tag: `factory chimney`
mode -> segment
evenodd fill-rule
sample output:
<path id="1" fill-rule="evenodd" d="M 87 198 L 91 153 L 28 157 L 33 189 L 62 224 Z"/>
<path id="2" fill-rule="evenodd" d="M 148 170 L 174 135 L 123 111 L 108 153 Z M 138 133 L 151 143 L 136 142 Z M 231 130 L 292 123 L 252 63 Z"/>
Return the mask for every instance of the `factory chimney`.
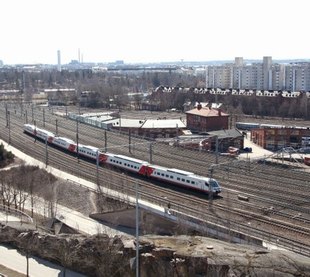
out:
<path id="1" fill-rule="evenodd" d="M 57 52 L 58 63 L 57 61 L 57 70 L 60 71 L 61 71 L 61 53 L 59 49 Z"/>

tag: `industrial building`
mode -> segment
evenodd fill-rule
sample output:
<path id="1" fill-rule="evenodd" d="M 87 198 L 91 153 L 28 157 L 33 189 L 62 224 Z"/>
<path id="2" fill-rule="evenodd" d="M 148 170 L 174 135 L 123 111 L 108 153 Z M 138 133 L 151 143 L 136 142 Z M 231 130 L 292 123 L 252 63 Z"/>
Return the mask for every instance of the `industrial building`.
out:
<path id="1" fill-rule="evenodd" d="M 306 147 L 310 147 L 310 143 L 307 145 L 305 144 L 309 141 L 310 142 L 310 127 L 287 127 L 280 125 L 274 125 L 272 126 L 265 126 L 260 128 L 252 129 L 251 132 L 251 140 L 258 145 L 266 149 L 273 151 L 279 150 L 285 147 L 292 147 L 296 149 Z"/>
<path id="2" fill-rule="evenodd" d="M 187 124 L 187 128 L 193 132 L 200 133 L 211 131 L 219 130 L 228 129 L 229 119 L 229 115 L 221 111 L 221 109 L 214 109 L 207 107 L 202 107 L 199 103 L 198 106 L 195 108 L 186 112 Z"/>

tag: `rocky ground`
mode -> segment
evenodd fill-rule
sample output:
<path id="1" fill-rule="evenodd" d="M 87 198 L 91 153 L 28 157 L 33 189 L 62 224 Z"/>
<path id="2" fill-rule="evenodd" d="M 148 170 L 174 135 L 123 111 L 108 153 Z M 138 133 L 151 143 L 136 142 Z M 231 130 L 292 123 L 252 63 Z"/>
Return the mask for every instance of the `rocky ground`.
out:
<path id="1" fill-rule="evenodd" d="M 140 276 L 154 277 L 161 276 L 224 276 L 255 276 L 259 277 L 278 276 L 284 276 L 291 277 L 296 276 L 305 277 L 310 276 L 310 259 L 285 251 L 276 250 L 268 251 L 263 248 L 241 245 L 236 245 L 204 237 L 190 236 L 178 236 L 166 237 L 149 235 L 140 238 Z M 104 235 L 87 236 L 81 235 L 54 235 L 18 229 L 7 226 L 1 226 L 0 233 L 0 243 L 8 243 L 20 249 L 23 254 L 28 253 L 60 264 L 64 267 L 80 271 L 88 276 L 135 276 L 135 242 L 126 238 L 117 237 L 111 238 Z"/>

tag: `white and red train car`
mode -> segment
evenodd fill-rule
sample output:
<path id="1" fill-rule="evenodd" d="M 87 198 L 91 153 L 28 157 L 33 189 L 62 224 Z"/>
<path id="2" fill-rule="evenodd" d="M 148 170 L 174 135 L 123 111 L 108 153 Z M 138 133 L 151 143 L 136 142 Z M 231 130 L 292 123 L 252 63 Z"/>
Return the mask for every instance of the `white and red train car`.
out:
<path id="1" fill-rule="evenodd" d="M 53 138 L 55 137 L 54 133 L 51 132 L 43 129 L 38 128 L 34 125 L 28 124 L 24 124 L 24 132 L 25 132 L 35 137 L 44 141 L 46 141 L 46 140 L 50 143 L 52 143 Z"/>
<path id="2" fill-rule="evenodd" d="M 221 192 L 221 189 L 218 183 L 215 179 L 197 175 L 191 172 L 181 170 L 173 168 L 167 168 L 155 165 L 151 165 L 152 170 L 149 170 L 150 174 L 149 177 L 181 186 L 181 187 L 190 188 L 194 190 L 204 192 L 208 192 L 212 188 L 213 193 L 217 194 Z"/>
<path id="3" fill-rule="evenodd" d="M 97 156 L 98 154 L 99 163 L 103 163 L 105 162 L 107 158 L 105 154 L 100 151 L 100 149 L 92 146 L 88 146 L 80 144 L 75 148 L 79 150 L 74 152 L 77 153 L 78 151 L 78 154 L 85 157 L 93 160 L 97 160 Z"/>
<path id="4" fill-rule="evenodd" d="M 51 143 L 56 146 L 74 153 L 76 152 L 76 144 L 73 140 L 63 137 L 55 136 L 52 141 Z"/>
<path id="5" fill-rule="evenodd" d="M 33 125 L 29 124 L 24 124 L 24 132 L 36 137 L 39 139 L 46 141 L 46 137 L 49 143 L 68 151 L 82 156 L 95 161 L 98 159 L 100 164 L 107 164 L 128 171 L 154 179 L 156 179 L 168 183 L 198 191 L 208 193 L 211 189 L 213 193 L 218 194 L 221 192 L 221 187 L 215 179 L 197 175 L 191 172 L 181 170 L 173 168 L 168 168 L 151 164 L 146 161 L 141 160 L 122 155 L 117 155 L 117 154 L 101 152 L 100 149 L 92 146 L 88 146 L 81 144 L 77 144 L 73 140 L 63 137 L 59 137 L 46 130 L 40 129 Z"/>

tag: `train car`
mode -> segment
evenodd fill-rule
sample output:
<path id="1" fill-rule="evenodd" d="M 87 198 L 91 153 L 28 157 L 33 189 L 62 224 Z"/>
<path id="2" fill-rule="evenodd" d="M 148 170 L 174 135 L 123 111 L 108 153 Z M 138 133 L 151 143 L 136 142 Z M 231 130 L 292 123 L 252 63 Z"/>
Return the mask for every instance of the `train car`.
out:
<path id="1" fill-rule="evenodd" d="M 140 174 L 141 175 L 148 175 L 147 170 L 149 163 L 145 161 L 125 156 L 121 155 L 116 155 L 109 153 L 105 154 L 109 157 L 106 161 L 106 163 L 125 170 Z"/>
<path id="2" fill-rule="evenodd" d="M 88 146 L 80 144 L 76 147 L 76 151 L 75 152 L 84 157 L 91 159 L 95 161 L 97 160 L 97 155 L 100 155 L 98 156 L 99 160 L 99 163 L 105 163 L 107 159 L 107 155 L 103 154 L 105 153 L 100 152 L 100 149 L 92 146 Z"/>
<path id="3" fill-rule="evenodd" d="M 77 152 L 76 151 L 76 144 L 73 140 L 63 137 L 61 137 L 57 136 L 53 138 L 52 144 L 58 147 L 73 153 Z"/>
<path id="4" fill-rule="evenodd" d="M 279 128 L 285 128 L 285 126 L 284 125 L 272 124 L 267 124 L 264 123 L 260 124 L 260 127 L 263 128 L 274 128 L 272 129 Z"/>
<path id="5" fill-rule="evenodd" d="M 209 192 L 211 188 L 213 193 L 218 194 L 222 191 L 217 181 L 214 179 L 209 178 L 197 175 L 191 172 L 181 170 L 172 168 L 172 169 L 159 166 L 156 165 L 152 165 L 152 172 L 150 176 L 152 178 L 171 183 L 180 186 L 203 192 Z"/>
<path id="6" fill-rule="evenodd" d="M 235 126 L 236 126 L 237 129 L 242 130 L 249 130 L 253 129 L 260 128 L 260 124 L 259 123 L 255 123 L 241 122 L 236 122 Z"/>
<path id="7" fill-rule="evenodd" d="M 36 137 L 37 138 L 42 140 L 45 141 L 47 140 L 50 143 L 52 143 L 54 137 L 55 137 L 54 133 L 51 132 L 43 129 L 38 128 L 34 125 L 28 124 L 24 124 L 24 132 Z"/>
<path id="8" fill-rule="evenodd" d="M 55 136 L 54 133 L 48 131 L 43 129 L 36 128 L 35 131 L 36 136 L 37 138 L 42 140 L 45 141 L 47 140 L 49 143 L 52 143 Z"/>
<path id="9" fill-rule="evenodd" d="M 36 129 L 34 125 L 28 124 L 24 124 L 24 132 L 34 136 L 35 135 L 35 131 Z"/>

